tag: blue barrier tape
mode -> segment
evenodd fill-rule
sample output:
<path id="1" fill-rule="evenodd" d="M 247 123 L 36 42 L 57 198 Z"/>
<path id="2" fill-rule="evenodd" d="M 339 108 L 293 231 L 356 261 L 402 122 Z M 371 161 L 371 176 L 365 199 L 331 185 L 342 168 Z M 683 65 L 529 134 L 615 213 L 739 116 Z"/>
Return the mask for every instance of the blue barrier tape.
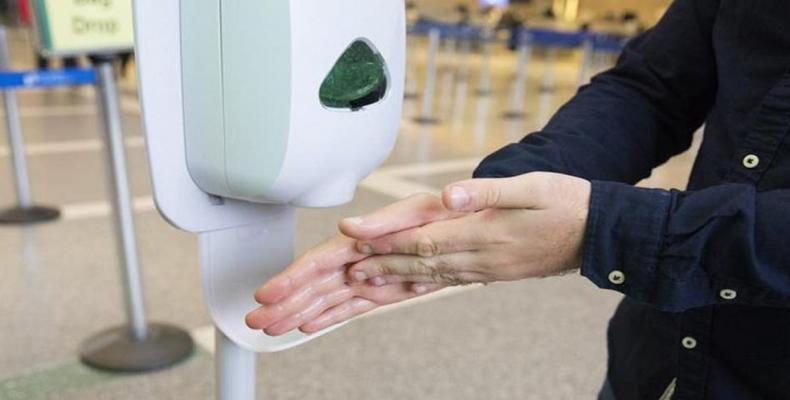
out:
<path id="1" fill-rule="evenodd" d="M 51 70 L 13 71 L 0 71 L 0 89 L 47 88 L 45 87 L 71 86 L 93 84 L 96 82 L 96 75 L 94 70 L 90 69 L 71 68 L 73 69 Z"/>
<path id="2" fill-rule="evenodd" d="M 624 36 L 609 34 L 594 33 L 590 35 L 591 44 L 594 51 L 601 52 L 621 52 L 630 38 Z"/>
<path id="3" fill-rule="evenodd" d="M 484 28 L 478 26 L 462 24 L 453 24 L 424 18 L 418 20 L 413 26 L 409 27 L 409 34 L 416 35 L 426 35 L 433 30 L 439 30 L 441 36 L 445 38 L 456 38 L 464 40 L 476 40 L 483 39 Z"/>
<path id="4" fill-rule="evenodd" d="M 522 33 L 527 35 L 532 44 L 543 47 L 563 47 L 568 48 L 579 47 L 583 43 L 587 36 L 587 33 L 582 31 L 562 31 L 540 28 L 523 28 Z"/>
<path id="5" fill-rule="evenodd" d="M 557 31 L 549 29 L 539 28 L 522 28 L 518 34 L 527 36 L 534 45 L 542 47 L 554 47 L 573 48 L 581 46 L 584 43 L 589 41 L 594 51 L 605 52 L 618 52 L 622 51 L 629 38 L 625 36 L 608 33 L 593 32 L 585 31 Z"/>

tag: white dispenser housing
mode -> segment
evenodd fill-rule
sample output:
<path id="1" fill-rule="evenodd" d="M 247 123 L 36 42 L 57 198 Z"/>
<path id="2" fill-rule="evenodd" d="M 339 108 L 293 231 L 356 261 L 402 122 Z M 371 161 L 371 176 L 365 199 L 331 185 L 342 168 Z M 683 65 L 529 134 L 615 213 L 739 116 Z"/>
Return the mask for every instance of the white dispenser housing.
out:
<path id="1" fill-rule="evenodd" d="M 204 192 L 221 197 L 263 203 L 290 204 L 309 207 L 333 206 L 350 201 L 358 183 L 384 160 L 392 149 L 399 129 L 404 80 L 405 54 L 404 4 L 402 0 L 182 0 L 180 5 L 184 128 L 187 162 L 191 178 Z M 345 52 L 355 43 L 367 46 L 383 63 L 384 84 L 379 95 L 360 106 L 340 107 L 324 104 L 319 94 L 329 74 Z"/>
<path id="2" fill-rule="evenodd" d="M 135 0 L 136 54 L 147 147 L 156 206 L 169 223 L 200 236 L 200 264 L 205 300 L 222 345 L 217 354 L 279 351 L 304 343 L 330 330 L 308 336 L 296 331 L 278 338 L 247 328 L 244 315 L 257 307 L 253 295 L 257 288 L 292 262 L 296 222 L 293 205 L 317 207 L 342 204 L 352 198 L 356 184 L 388 156 L 400 125 L 405 65 L 405 9 L 403 0 Z M 385 87 L 371 91 L 363 102 L 349 101 L 350 107 L 337 106 L 347 99 L 337 97 L 338 104 L 324 102 L 321 94 L 331 70 L 354 43 L 364 43 L 384 66 Z M 254 378 L 251 365 L 227 367 L 223 360 L 241 363 L 236 357 L 217 357 L 221 383 L 234 377 Z M 236 399 L 253 398 L 231 394 L 221 398 Z M 254 358 L 247 355 L 241 357 L 254 365 Z M 250 386 L 223 384 L 222 388 Z"/>

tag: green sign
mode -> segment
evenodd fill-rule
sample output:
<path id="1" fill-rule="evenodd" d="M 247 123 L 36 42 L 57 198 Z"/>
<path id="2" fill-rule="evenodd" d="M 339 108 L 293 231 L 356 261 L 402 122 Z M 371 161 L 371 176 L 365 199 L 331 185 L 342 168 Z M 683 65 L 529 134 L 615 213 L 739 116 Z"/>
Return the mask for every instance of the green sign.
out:
<path id="1" fill-rule="evenodd" d="M 36 21 L 41 49 L 49 54 L 64 55 L 111 52 L 133 49 L 134 34 L 133 21 L 132 0 L 36 0 Z"/>

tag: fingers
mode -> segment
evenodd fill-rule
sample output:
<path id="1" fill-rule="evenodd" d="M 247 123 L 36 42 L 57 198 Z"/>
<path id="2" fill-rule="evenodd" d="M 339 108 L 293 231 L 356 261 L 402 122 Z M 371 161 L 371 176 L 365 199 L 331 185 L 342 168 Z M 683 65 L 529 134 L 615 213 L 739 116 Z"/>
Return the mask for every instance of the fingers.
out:
<path id="1" fill-rule="evenodd" d="M 300 311 L 274 324 L 263 329 L 265 333 L 271 336 L 279 336 L 298 328 L 306 323 L 315 319 L 328 309 L 332 308 L 349 300 L 354 297 L 349 292 L 339 291 L 328 295 L 317 298 L 312 304 Z"/>
<path id="2" fill-rule="evenodd" d="M 443 192 L 443 202 L 448 209 L 455 211 L 472 212 L 490 208 L 543 209 L 551 200 L 547 194 L 553 174 L 541 173 L 532 173 L 510 178 L 488 179 L 479 179 L 463 181 L 449 185 Z"/>
<path id="3" fill-rule="evenodd" d="M 361 260 L 366 256 L 356 251 L 354 240 L 338 236 L 311 250 L 295 261 L 282 272 L 273 278 L 257 291 L 255 295 L 256 301 L 261 304 L 272 304 L 277 303 L 296 293 L 304 286 L 310 284 L 311 280 L 329 271 L 344 270 L 348 264 Z"/>
<path id="4" fill-rule="evenodd" d="M 348 272 L 350 278 L 356 282 L 362 282 L 365 278 L 374 284 L 385 284 L 388 280 L 393 281 L 400 280 L 394 277 L 400 277 L 402 281 L 418 283 L 437 283 L 449 286 L 454 286 L 482 282 L 487 282 L 486 276 L 475 270 L 477 262 L 476 252 L 461 252 L 429 258 L 407 255 L 388 255 L 373 257 L 363 260 L 351 266 Z M 385 279 L 382 283 L 381 278 Z"/>
<path id="5" fill-rule="evenodd" d="M 355 317 L 373 310 L 381 306 L 395 303 L 440 290 L 444 286 L 436 284 L 428 284 L 420 285 L 419 290 L 414 285 L 406 284 L 398 284 L 396 285 L 390 285 L 383 288 L 366 287 L 368 298 L 360 297 L 356 297 L 344 303 L 327 310 L 318 317 L 300 327 L 301 331 L 309 334 L 317 332 L 351 319 Z"/>
<path id="6" fill-rule="evenodd" d="M 356 316 L 371 311 L 379 306 L 374 302 L 361 298 L 354 298 L 347 302 L 334 307 L 313 320 L 301 326 L 300 330 L 307 334 L 315 333 L 335 325 L 351 319 Z"/>
<path id="7" fill-rule="evenodd" d="M 343 284 L 341 288 L 334 288 L 331 284 L 326 287 L 327 292 L 308 301 L 295 303 L 291 305 L 279 305 L 270 306 L 280 318 L 272 319 L 266 315 L 267 306 L 248 315 L 247 320 L 249 326 L 254 329 L 261 329 L 266 333 L 272 336 L 282 335 L 313 321 L 326 312 L 355 298 L 362 299 L 378 305 L 385 305 L 405 300 L 440 289 L 441 285 L 431 284 L 423 285 L 419 290 L 415 290 L 411 284 L 402 284 L 390 285 L 378 288 L 366 285 L 361 285 L 350 287 Z M 360 311 L 353 314 L 357 316 Z M 264 325 L 258 325 L 261 321 Z"/>
<path id="8" fill-rule="evenodd" d="M 388 234 L 423 225 L 436 221 L 457 217 L 463 214 L 448 211 L 439 197 L 428 194 L 418 194 L 380 209 L 366 216 L 345 219 L 338 224 L 341 232 L 350 237 L 363 240 L 370 239 Z"/>
<path id="9" fill-rule="evenodd" d="M 376 254 L 381 255 L 394 254 L 417 255 L 423 257 L 434 257 L 440 255 L 474 250 L 487 241 L 483 234 L 484 230 L 479 226 L 480 222 L 475 215 L 467 215 L 463 217 L 450 220 L 434 222 L 424 226 L 395 233 L 390 235 L 366 241 L 357 242 L 357 250 L 362 253 L 370 255 Z"/>
<path id="10" fill-rule="evenodd" d="M 325 304 L 336 304 L 353 297 L 354 293 L 353 289 L 345 283 L 345 271 L 341 270 L 316 279 L 313 283 L 304 286 L 294 294 L 283 301 L 275 304 L 267 304 L 248 314 L 246 318 L 247 325 L 251 328 L 260 330 L 265 329 L 289 317 L 297 314 L 316 305 Z"/>

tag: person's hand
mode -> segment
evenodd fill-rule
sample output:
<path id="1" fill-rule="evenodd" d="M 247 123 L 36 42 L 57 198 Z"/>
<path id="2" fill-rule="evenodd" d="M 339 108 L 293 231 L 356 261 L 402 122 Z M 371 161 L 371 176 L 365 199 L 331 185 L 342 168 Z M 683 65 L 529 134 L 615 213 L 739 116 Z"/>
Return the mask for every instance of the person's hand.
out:
<path id="1" fill-rule="evenodd" d="M 246 321 L 249 327 L 274 336 L 283 334 L 297 328 L 306 333 L 313 333 L 384 305 L 395 303 L 440 289 L 441 285 L 422 285 L 416 290 L 406 283 L 399 283 L 377 287 L 364 283 L 351 284 L 346 275 L 348 266 L 367 257 L 355 249 L 355 240 L 339 236 L 313 249 L 295 261 L 284 271 L 272 279 L 256 292 L 255 299 L 262 307 L 248 314 Z M 425 194 L 414 196 L 381 209 L 363 218 L 350 218 L 340 222 L 341 231 L 353 234 L 359 238 L 374 238 L 434 221 L 458 217 L 464 214 L 450 212 L 443 205 L 440 197 Z"/>
<path id="2" fill-rule="evenodd" d="M 509 281 L 560 274 L 580 267 L 592 184 L 585 180 L 565 175 L 548 173 L 531 173 L 514 178 L 469 180 L 450 185 L 443 193 L 444 203 L 449 210 L 469 213 L 461 217 L 433 222 L 426 225 L 373 239 L 345 231 L 351 236 L 361 240 L 356 245 L 360 253 L 370 256 L 355 263 L 348 271 L 350 280 L 358 282 L 367 281 L 379 286 L 414 282 L 429 285 L 457 285 Z M 428 287 L 417 284 L 412 287 L 417 291 L 424 291 Z"/>

